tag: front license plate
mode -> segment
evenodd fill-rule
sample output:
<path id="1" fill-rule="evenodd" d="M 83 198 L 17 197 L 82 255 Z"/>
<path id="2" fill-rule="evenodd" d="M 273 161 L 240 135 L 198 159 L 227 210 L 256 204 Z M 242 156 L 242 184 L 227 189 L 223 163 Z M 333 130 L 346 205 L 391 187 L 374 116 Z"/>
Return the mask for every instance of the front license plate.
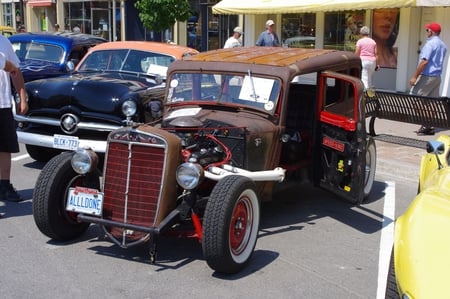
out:
<path id="1" fill-rule="evenodd" d="M 74 151 L 78 149 L 79 142 L 79 138 L 75 136 L 71 136 L 61 135 L 56 134 L 52 137 L 54 137 L 53 146 L 55 148 Z"/>
<path id="2" fill-rule="evenodd" d="M 98 216 L 102 216 L 103 197 L 103 193 L 95 189 L 88 188 L 82 187 L 76 187 L 74 188 L 70 188 L 68 195 L 66 209 L 68 211 Z"/>

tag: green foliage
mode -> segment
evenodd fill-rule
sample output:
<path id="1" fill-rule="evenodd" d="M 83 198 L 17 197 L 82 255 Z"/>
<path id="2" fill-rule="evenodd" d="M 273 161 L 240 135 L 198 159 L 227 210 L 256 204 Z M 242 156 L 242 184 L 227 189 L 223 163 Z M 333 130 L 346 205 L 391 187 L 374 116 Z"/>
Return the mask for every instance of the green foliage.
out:
<path id="1" fill-rule="evenodd" d="M 160 31 L 171 28 L 177 21 L 183 22 L 187 20 L 192 14 L 191 6 L 188 0 L 136 0 L 135 6 L 139 12 L 139 16 L 145 28 L 156 31 Z"/>

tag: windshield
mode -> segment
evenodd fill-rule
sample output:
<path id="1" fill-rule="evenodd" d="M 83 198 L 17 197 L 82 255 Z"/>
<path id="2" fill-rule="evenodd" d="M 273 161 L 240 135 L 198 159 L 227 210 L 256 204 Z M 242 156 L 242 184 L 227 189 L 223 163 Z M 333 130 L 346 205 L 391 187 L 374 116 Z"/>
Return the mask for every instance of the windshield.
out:
<path id="1" fill-rule="evenodd" d="M 63 60 L 64 50 L 62 47 L 55 45 L 47 44 L 32 42 L 18 42 L 16 43 L 12 43 L 13 48 L 18 58 L 22 61 L 29 59 L 45 61 L 54 63 L 58 63 Z"/>
<path id="2" fill-rule="evenodd" d="M 259 109 L 267 113 L 273 114 L 279 97 L 281 83 L 278 79 L 270 78 L 265 78 L 254 76 L 250 71 L 246 74 L 232 75 L 228 74 L 206 73 L 176 73 L 171 76 L 169 92 L 167 99 L 167 103 L 191 102 L 197 102 L 201 101 L 243 106 Z"/>
<path id="3" fill-rule="evenodd" d="M 174 57 L 158 53 L 143 51 L 124 49 L 117 50 L 106 50 L 90 52 L 86 58 L 79 67 L 78 71 L 100 70 L 103 71 L 124 71 L 148 74 L 159 75 L 165 78 L 166 76 L 167 68 L 175 59 Z"/>

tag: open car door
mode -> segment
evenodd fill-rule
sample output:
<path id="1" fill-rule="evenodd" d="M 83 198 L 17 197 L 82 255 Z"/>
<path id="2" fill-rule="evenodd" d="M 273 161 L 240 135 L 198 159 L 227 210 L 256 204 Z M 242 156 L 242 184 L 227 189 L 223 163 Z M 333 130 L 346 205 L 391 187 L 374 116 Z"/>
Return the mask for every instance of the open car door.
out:
<path id="1" fill-rule="evenodd" d="M 363 86 L 360 79 L 346 75 L 332 72 L 323 72 L 319 79 L 317 122 L 316 146 L 317 150 L 314 154 L 314 180 L 316 185 L 334 193 L 344 199 L 353 203 L 361 203 L 365 196 L 364 191 L 366 171 L 366 165 L 367 135 L 365 125 Z"/>

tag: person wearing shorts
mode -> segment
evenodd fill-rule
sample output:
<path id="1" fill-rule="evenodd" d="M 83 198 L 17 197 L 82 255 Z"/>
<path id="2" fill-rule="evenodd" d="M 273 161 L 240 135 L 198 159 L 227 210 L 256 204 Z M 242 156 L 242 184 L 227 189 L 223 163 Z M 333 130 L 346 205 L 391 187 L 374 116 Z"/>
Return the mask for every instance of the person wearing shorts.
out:
<path id="1" fill-rule="evenodd" d="M 443 41 L 439 37 L 441 30 L 440 24 L 436 23 L 432 23 L 425 25 L 427 40 L 420 53 L 418 65 L 416 70 L 410 81 L 411 88 L 410 93 L 414 95 L 433 97 L 438 97 L 444 60 L 447 52 L 447 48 Z M 434 128 L 423 125 L 415 132 L 419 135 L 434 135 Z"/>
<path id="2" fill-rule="evenodd" d="M 0 126 L 0 200 L 17 202 L 23 200 L 10 182 L 11 170 L 11 154 L 19 152 L 19 148 L 16 131 L 16 127 L 14 119 L 12 106 L 13 102 L 13 98 L 11 90 L 11 80 L 13 83 L 14 87 L 20 98 L 20 102 L 16 106 L 16 113 L 23 114 L 28 111 L 28 104 L 26 99 L 26 95 L 23 76 L 19 68 L 20 62 L 13 49 L 11 44 L 7 38 L 0 35 Z"/>

